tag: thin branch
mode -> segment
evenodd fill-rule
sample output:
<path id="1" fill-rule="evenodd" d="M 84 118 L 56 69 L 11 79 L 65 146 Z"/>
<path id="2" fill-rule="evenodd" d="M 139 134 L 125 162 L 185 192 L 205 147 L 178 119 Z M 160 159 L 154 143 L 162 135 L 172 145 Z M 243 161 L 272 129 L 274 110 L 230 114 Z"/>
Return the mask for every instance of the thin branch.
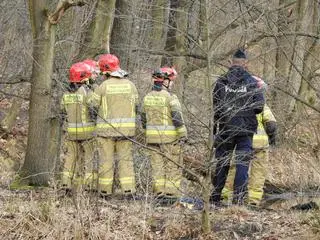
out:
<path id="1" fill-rule="evenodd" d="M 25 82 L 30 83 L 30 80 L 26 78 L 23 77 L 16 77 L 11 79 L 16 79 L 18 78 L 18 80 L 14 81 L 9 80 L 7 81 L 0 81 L 0 84 L 9 84 L 7 85 L 14 84 L 24 83 Z"/>
<path id="2" fill-rule="evenodd" d="M 301 36 L 308 37 L 316 39 L 320 39 L 320 35 L 318 34 L 313 34 L 305 32 L 286 32 L 274 33 L 272 34 L 261 31 L 257 29 L 255 30 L 258 32 L 263 33 L 264 37 L 269 37 L 276 38 L 286 36 Z"/>
<path id="3" fill-rule="evenodd" d="M 289 92 L 286 90 L 279 87 L 275 85 L 273 87 L 277 90 L 282 92 L 292 97 L 296 100 L 302 103 L 308 107 L 314 110 L 319 113 L 320 113 L 320 109 L 310 104 L 309 103 L 298 96 Z"/>
<path id="4" fill-rule="evenodd" d="M 184 54 L 179 52 L 173 51 L 156 50 L 141 48 L 137 48 L 132 50 L 134 52 L 138 51 L 148 53 L 154 55 L 158 55 L 172 57 L 189 57 L 202 60 L 206 60 L 206 59 L 205 55 L 195 54 L 190 53 L 186 53 Z"/>
<path id="5" fill-rule="evenodd" d="M 14 97 L 29 101 L 31 99 L 24 97 L 14 94 L 5 92 L 5 91 L 0 90 L 0 94 L 1 93 L 5 95 Z"/>

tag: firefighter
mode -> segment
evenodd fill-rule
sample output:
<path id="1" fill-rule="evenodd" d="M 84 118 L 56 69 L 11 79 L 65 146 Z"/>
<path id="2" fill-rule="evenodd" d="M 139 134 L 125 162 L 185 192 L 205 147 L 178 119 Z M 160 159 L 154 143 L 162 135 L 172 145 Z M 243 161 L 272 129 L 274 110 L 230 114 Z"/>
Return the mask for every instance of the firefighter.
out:
<path id="1" fill-rule="evenodd" d="M 228 173 L 232 154 L 235 149 L 235 159 L 236 171 L 234 183 L 233 199 L 233 203 L 242 205 L 247 194 L 248 174 L 249 166 L 252 156 L 252 140 L 254 132 L 256 132 L 258 123 L 255 115 L 262 112 L 264 104 L 264 99 L 263 92 L 258 88 L 256 80 L 247 72 L 247 60 L 246 53 L 240 49 L 234 53 L 232 60 L 232 64 L 227 73 L 219 77 L 215 85 L 213 92 L 214 114 L 214 129 L 217 165 L 212 180 L 214 188 L 211 197 L 211 202 L 218 207 L 221 203 L 221 193 L 225 183 Z"/>
<path id="2" fill-rule="evenodd" d="M 252 162 L 250 166 L 249 174 L 248 193 L 248 204 L 259 206 L 263 196 L 263 189 L 266 177 L 268 167 L 269 157 L 269 146 L 275 146 L 276 142 L 277 126 L 275 117 L 270 109 L 266 103 L 263 108 L 263 112 L 257 115 L 258 126 L 257 133 L 254 134 L 253 139 L 253 145 L 254 157 Z M 223 190 L 223 197 L 228 200 L 232 195 L 231 189 L 232 189 L 234 174 L 234 169 L 231 169 L 227 179 L 226 184 Z M 262 79 L 254 76 L 258 83 L 258 87 L 260 87 L 266 90 L 267 86 Z"/>
<path id="3" fill-rule="evenodd" d="M 138 93 L 134 84 L 127 78 L 128 74 L 120 68 L 120 61 L 115 55 L 109 54 L 104 54 L 99 57 L 98 63 L 101 73 L 105 78 L 102 84 L 97 87 L 92 95 L 88 100 L 88 104 L 96 108 L 98 113 L 97 120 L 97 141 L 100 160 L 99 166 L 98 189 L 105 195 L 109 195 L 113 193 L 113 188 L 116 165 L 118 166 L 118 173 L 121 191 L 124 195 L 131 196 L 136 193 L 135 177 L 132 150 L 133 145 L 131 140 L 135 137 L 136 119 L 136 114 L 138 102 Z"/>
<path id="4" fill-rule="evenodd" d="M 83 62 L 79 62 L 71 65 L 69 78 L 70 82 L 69 87 L 69 92 L 64 94 L 62 98 L 61 105 L 62 112 L 66 115 L 67 125 L 67 130 L 66 153 L 63 171 L 62 172 L 62 185 L 68 189 L 69 189 L 73 186 L 79 187 L 86 182 L 84 178 L 90 177 L 92 169 L 92 164 L 94 148 L 93 140 L 95 129 L 95 122 L 90 113 L 90 111 L 86 104 L 86 100 L 92 92 L 91 87 L 95 77 L 90 66 Z"/>
<path id="5" fill-rule="evenodd" d="M 180 194 L 179 188 L 182 178 L 182 170 L 172 162 L 182 164 L 181 153 L 181 145 L 187 138 L 187 132 L 182 114 L 181 106 L 177 96 L 170 92 L 177 74 L 174 68 L 168 67 L 163 67 L 153 72 L 152 76 L 154 84 L 151 92 L 144 97 L 141 117 L 142 125 L 145 130 L 146 139 L 146 143 L 156 151 L 149 150 L 151 161 L 153 180 L 153 191 L 156 196 L 166 198 L 177 198 Z M 170 158 L 170 160 L 158 153 L 159 152 Z"/>

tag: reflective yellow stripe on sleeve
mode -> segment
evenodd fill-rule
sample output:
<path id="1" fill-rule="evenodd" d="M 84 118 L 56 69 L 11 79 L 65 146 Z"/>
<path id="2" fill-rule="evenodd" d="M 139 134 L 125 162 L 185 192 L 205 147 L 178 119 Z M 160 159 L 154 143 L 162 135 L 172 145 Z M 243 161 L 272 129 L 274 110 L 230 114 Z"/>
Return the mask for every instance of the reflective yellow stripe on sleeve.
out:
<path id="1" fill-rule="evenodd" d="M 126 118 L 108 119 L 103 119 L 99 118 L 97 122 L 97 127 L 100 128 L 131 128 L 135 127 L 136 123 L 135 122 L 135 118 Z"/>
<path id="2" fill-rule="evenodd" d="M 135 180 L 135 178 L 133 177 L 122 177 L 124 178 L 119 178 L 120 183 L 123 184 L 132 184 Z"/>
<path id="3" fill-rule="evenodd" d="M 99 184 L 108 185 L 112 185 L 113 181 L 113 178 L 99 178 Z"/>
<path id="4" fill-rule="evenodd" d="M 95 126 L 91 126 L 89 127 L 68 127 L 67 130 L 69 133 L 77 133 L 75 132 L 81 133 L 86 132 L 90 132 L 95 130 Z"/>
<path id="5" fill-rule="evenodd" d="M 179 134 L 186 133 L 187 130 L 186 130 L 185 126 L 183 126 L 176 129 L 176 130 Z"/>
<path id="6" fill-rule="evenodd" d="M 177 132 L 175 127 L 173 126 L 147 126 L 146 131 L 146 135 L 169 135 L 173 136 L 177 135 Z"/>

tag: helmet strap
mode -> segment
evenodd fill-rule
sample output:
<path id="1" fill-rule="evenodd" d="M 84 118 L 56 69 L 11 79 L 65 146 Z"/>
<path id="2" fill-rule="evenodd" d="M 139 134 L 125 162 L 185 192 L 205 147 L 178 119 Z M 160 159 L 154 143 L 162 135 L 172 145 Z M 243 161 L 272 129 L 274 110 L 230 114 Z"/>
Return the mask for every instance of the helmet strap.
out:
<path id="1" fill-rule="evenodd" d="M 164 79 L 167 80 L 168 80 L 168 85 L 166 86 L 163 82 L 162 85 L 163 86 L 168 90 L 169 90 L 169 88 L 171 81 L 169 78 Z"/>

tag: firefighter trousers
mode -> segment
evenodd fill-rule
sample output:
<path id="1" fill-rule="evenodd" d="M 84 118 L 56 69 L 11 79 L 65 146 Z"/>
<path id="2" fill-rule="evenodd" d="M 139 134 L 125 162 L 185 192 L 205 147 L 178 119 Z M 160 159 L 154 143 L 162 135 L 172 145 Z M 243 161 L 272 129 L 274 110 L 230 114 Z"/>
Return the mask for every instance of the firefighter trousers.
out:
<path id="1" fill-rule="evenodd" d="M 115 138 L 97 137 L 98 144 L 99 158 L 100 158 L 98 166 L 98 182 L 99 184 L 98 189 L 102 192 L 106 194 L 110 194 L 113 192 L 113 188 L 115 173 L 116 165 L 118 168 L 118 175 L 120 184 L 121 192 L 125 194 L 135 193 L 136 191 L 135 176 L 133 158 L 133 154 L 132 149 L 133 145 L 131 141 L 121 138 Z"/>
<path id="2" fill-rule="evenodd" d="M 62 176 L 61 180 L 62 186 L 69 188 L 76 185 L 77 186 L 87 185 L 92 175 L 93 169 L 93 161 L 95 146 L 93 138 L 88 140 L 67 140 L 65 143 L 66 148 L 66 152 L 64 164 L 62 172 Z"/>
<path id="3" fill-rule="evenodd" d="M 268 149 L 258 149 L 260 150 L 254 149 L 254 157 L 251 163 L 249 171 L 248 194 L 248 203 L 250 204 L 259 205 L 262 199 L 263 195 L 263 189 L 266 177 L 268 170 L 268 166 L 269 156 Z M 232 192 L 234 179 L 235 168 L 233 164 L 228 175 L 226 183 L 222 193 L 224 200 L 228 200 L 232 199 Z"/>
<path id="4" fill-rule="evenodd" d="M 157 151 L 148 150 L 151 161 L 153 180 L 153 185 L 152 183 L 153 192 L 157 195 L 161 195 L 178 197 L 181 196 L 180 185 L 182 178 L 182 170 L 175 164 L 173 162 L 180 164 L 182 163 L 182 157 L 181 146 L 178 144 L 150 144 L 149 146 L 153 148 L 153 149 Z M 162 153 L 173 161 L 172 162 L 165 157 L 158 153 L 158 151 Z"/>

